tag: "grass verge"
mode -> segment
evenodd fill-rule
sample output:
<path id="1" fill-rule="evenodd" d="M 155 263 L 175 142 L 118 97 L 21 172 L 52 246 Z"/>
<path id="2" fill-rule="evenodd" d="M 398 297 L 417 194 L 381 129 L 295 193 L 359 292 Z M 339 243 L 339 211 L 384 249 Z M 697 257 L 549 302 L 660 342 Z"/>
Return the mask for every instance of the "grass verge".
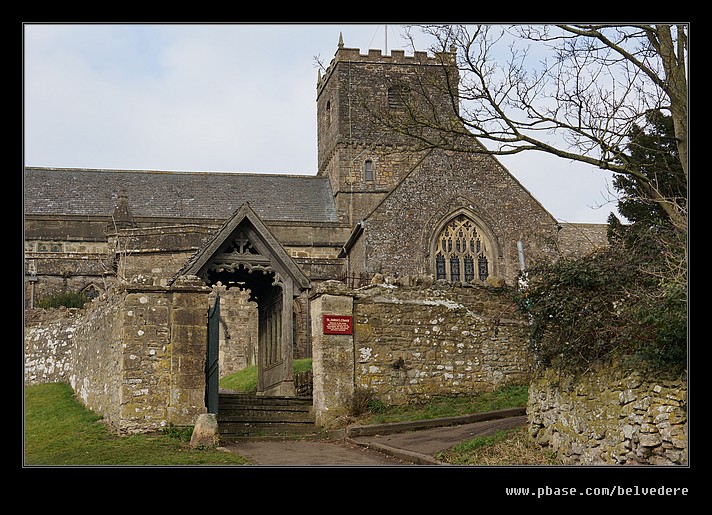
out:
<path id="1" fill-rule="evenodd" d="M 190 432 L 168 427 L 164 433 L 120 437 L 112 433 L 97 415 L 87 409 L 74 398 L 72 387 L 66 384 L 54 383 L 25 387 L 24 465 L 29 466 L 68 466 L 73 465 L 96 466 L 105 465 L 140 466 L 168 465 L 173 466 L 190 465 L 240 465 L 247 464 L 246 460 L 235 454 L 215 449 L 192 449 L 188 444 Z"/>
<path id="2" fill-rule="evenodd" d="M 54 383 L 25 387 L 24 457 L 26 466 L 69 466 L 73 465 L 96 466 L 145 466 L 248 465 L 248 461 L 235 454 L 215 449 L 192 449 L 188 444 L 193 427 L 169 427 L 155 434 L 120 437 L 111 432 L 99 417 L 76 400 L 70 385 Z M 436 397 L 429 404 L 406 406 L 384 406 L 372 398 L 368 411 L 359 417 L 359 423 L 366 424 L 394 422 L 454 416 L 526 405 L 527 386 L 507 386 L 497 391 L 468 397 Z M 524 426 L 463 442 L 438 456 L 441 461 L 457 465 L 556 465 L 554 456 L 544 452 L 534 444 Z M 240 384 L 250 384 L 242 378 L 237 379 Z M 306 367 L 308 363 L 301 363 L 297 367 Z"/>
<path id="3" fill-rule="evenodd" d="M 482 466 L 495 465 L 555 465 L 560 464 L 557 460 L 555 453 L 544 451 L 534 443 L 526 427 L 517 427 L 511 429 L 498 431 L 490 435 L 477 437 L 459 444 L 446 451 L 437 454 L 435 459 L 454 465 L 478 465 Z"/>
<path id="4" fill-rule="evenodd" d="M 524 385 L 507 385 L 495 391 L 467 396 L 456 397 L 436 396 L 426 404 L 417 404 L 402 406 L 385 406 L 377 399 L 370 399 L 367 404 L 367 410 L 358 416 L 358 424 L 374 424 L 400 422 L 415 420 L 423 420 L 479 413 L 523 406 L 527 405 L 528 395 L 528 387 Z"/>
<path id="5" fill-rule="evenodd" d="M 220 388 L 227 390 L 237 391 L 245 393 L 254 393 L 257 388 L 257 366 L 249 366 L 249 367 L 224 377 L 220 378 L 219 383 Z M 298 359 L 293 361 L 293 369 L 295 373 L 311 370 L 312 366 L 312 358 L 306 358 L 304 359 Z"/>

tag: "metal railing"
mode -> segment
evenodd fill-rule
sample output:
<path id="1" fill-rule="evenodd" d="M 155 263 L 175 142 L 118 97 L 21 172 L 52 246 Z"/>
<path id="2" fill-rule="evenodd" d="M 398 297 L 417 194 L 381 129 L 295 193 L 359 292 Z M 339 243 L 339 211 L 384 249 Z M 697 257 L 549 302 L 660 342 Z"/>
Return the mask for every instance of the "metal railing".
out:
<path id="1" fill-rule="evenodd" d="M 369 284 L 373 276 L 374 275 L 365 272 L 357 273 L 353 272 L 343 276 L 339 280 L 345 284 L 350 288 L 358 288 Z"/>

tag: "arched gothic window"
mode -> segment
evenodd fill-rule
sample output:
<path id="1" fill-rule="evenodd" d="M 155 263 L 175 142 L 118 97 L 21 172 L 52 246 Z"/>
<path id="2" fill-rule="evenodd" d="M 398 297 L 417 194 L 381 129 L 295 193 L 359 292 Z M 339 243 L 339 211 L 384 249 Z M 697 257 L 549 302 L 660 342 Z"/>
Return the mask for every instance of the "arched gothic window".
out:
<path id="1" fill-rule="evenodd" d="M 476 278 L 484 282 L 489 274 L 488 245 L 483 235 L 477 228 L 474 222 L 466 216 L 462 214 L 457 216 L 444 227 L 438 236 L 435 248 L 435 271 L 436 279 L 451 282 L 469 282 Z"/>
<path id="2" fill-rule="evenodd" d="M 98 297 L 102 292 L 100 288 L 95 285 L 96 284 L 91 283 L 84 288 L 80 293 L 90 299 L 94 299 Z"/>

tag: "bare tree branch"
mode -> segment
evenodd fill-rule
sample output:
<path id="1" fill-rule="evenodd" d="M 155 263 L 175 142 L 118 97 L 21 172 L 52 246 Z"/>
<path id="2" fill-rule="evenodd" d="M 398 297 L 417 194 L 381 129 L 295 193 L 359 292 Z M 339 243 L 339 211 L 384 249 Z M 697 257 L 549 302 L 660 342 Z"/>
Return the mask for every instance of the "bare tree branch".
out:
<path id="1" fill-rule="evenodd" d="M 442 148 L 464 152 L 510 155 L 526 151 L 538 151 L 632 177 L 639 181 L 644 194 L 661 206 L 678 229 L 687 231 L 687 203 L 664 196 L 653 182 L 628 161 L 624 152 L 634 125 L 644 126 L 648 111 L 669 111 L 673 118 L 680 160 L 687 178 L 687 27 L 683 25 L 588 25 L 487 26 L 433 25 L 418 27 L 436 41 L 430 50 L 443 57 L 446 92 L 423 80 L 410 85 L 411 93 L 406 111 L 397 115 L 381 113 L 385 128 L 414 138 L 424 148 Z M 436 104 L 436 98 L 444 94 L 448 99 L 447 106 Z"/>

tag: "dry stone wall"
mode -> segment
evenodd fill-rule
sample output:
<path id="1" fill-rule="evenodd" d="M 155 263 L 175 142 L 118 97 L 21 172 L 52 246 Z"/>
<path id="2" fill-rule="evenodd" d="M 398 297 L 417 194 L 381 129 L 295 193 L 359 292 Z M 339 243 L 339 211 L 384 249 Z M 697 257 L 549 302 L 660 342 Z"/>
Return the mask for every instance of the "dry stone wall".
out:
<path id="1" fill-rule="evenodd" d="M 575 377 L 550 369 L 538 372 L 530 385 L 528 409 L 530 432 L 538 443 L 555 451 L 563 464 L 601 465 L 634 464 L 665 465 L 687 465 L 687 390 L 686 377 L 675 379 L 656 379 L 649 374 L 626 370 L 614 364 Z"/>

